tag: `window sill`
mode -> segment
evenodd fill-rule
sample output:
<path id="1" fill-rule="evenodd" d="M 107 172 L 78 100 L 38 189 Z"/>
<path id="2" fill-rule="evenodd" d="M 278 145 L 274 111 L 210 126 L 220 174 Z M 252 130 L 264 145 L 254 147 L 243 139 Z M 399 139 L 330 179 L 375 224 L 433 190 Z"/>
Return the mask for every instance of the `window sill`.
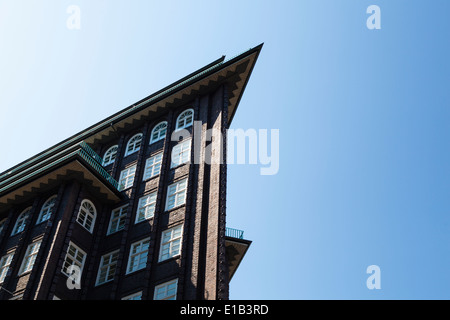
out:
<path id="1" fill-rule="evenodd" d="M 185 202 L 184 204 L 180 205 L 177 206 L 170 209 L 167 209 L 163 212 L 165 213 L 169 213 L 176 210 L 186 206 Z"/>
<path id="2" fill-rule="evenodd" d="M 101 283 L 97 283 L 95 284 L 95 288 L 105 285 L 110 284 L 112 284 L 114 279 L 112 279 Z"/>
<path id="3" fill-rule="evenodd" d="M 146 182 L 145 183 L 149 182 L 149 181 L 154 179 L 160 176 L 160 174 L 156 174 L 158 175 L 155 175 L 151 177 L 145 178 L 145 179 L 143 178 L 142 182 Z"/>
<path id="4" fill-rule="evenodd" d="M 125 274 L 125 276 L 130 276 L 134 275 L 138 273 L 146 270 L 146 267 L 142 268 L 137 270 L 135 270 L 128 272 L 128 270 Z"/>
<path id="5" fill-rule="evenodd" d="M 174 256 L 166 259 L 162 261 L 157 260 L 159 261 L 157 263 L 158 265 L 162 264 L 167 263 L 171 261 L 172 261 L 172 262 L 180 259 L 181 257 L 181 253 L 179 254 Z"/>
<path id="6" fill-rule="evenodd" d="M 174 170 L 186 165 L 190 165 L 191 163 L 189 160 L 188 162 L 182 163 L 177 165 L 173 167 L 171 165 L 170 170 Z"/>
<path id="7" fill-rule="evenodd" d="M 134 224 L 135 225 L 145 222 L 151 222 L 154 218 L 154 216 L 147 218 L 140 221 L 135 221 Z"/>

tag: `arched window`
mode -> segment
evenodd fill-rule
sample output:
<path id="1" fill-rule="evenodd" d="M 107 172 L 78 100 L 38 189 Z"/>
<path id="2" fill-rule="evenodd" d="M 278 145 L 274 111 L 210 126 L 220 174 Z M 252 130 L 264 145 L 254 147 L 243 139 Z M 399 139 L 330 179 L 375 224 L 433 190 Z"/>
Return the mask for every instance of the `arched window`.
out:
<path id="1" fill-rule="evenodd" d="M 141 133 L 134 135 L 128 142 L 126 149 L 125 156 L 126 156 L 138 151 L 140 148 L 143 134 Z"/>
<path id="2" fill-rule="evenodd" d="M 188 109 L 184 111 L 178 116 L 176 123 L 176 130 L 180 130 L 184 128 L 186 128 L 192 125 L 193 123 L 194 112 L 193 109 Z"/>
<path id="3" fill-rule="evenodd" d="M 117 154 L 118 146 L 119 145 L 115 145 L 111 147 L 105 152 L 105 154 L 103 158 L 103 166 L 106 166 L 110 164 L 114 163 Z"/>
<path id="4" fill-rule="evenodd" d="M 151 135 L 150 144 L 158 141 L 165 138 L 166 134 L 167 126 L 167 121 L 162 121 L 164 122 L 161 122 L 154 127 L 151 133 Z"/>
<path id="5" fill-rule="evenodd" d="M 57 195 L 54 195 L 47 200 L 42 207 L 37 220 L 36 224 L 42 223 L 43 222 L 49 219 L 52 213 L 56 200 Z"/>
<path id="6" fill-rule="evenodd" d="M 31 212 L 32 207 L 28 207 L 19 215 L 17 219 L 14 227 L 12 231 L 11 236 L 12 236 L 19 233 L 23 231 L 26 225 L 27 221 L 28 218 Z"/>
<path id="7" fill-rule="evenodd" d="M 88 200 L 83 200 L 80 206 L 80 207 L 77 218 L 77 222 L 81 225 L 87 230 L 92 233 L 94 226 L 96 218 L 96 209 L 92 202 Z"/>

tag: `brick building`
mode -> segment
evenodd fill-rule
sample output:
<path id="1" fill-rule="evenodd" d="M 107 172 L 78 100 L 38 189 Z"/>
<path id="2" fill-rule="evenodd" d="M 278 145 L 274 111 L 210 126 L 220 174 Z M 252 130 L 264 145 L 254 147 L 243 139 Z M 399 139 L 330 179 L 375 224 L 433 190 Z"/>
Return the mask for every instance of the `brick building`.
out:
<path id="1" fill-rule="evenodd" d="M 226 141 L 207 138 L 210 128 L 222 133 L 229 127 L 261 49 L 261 44 L 227 61 L 223 57 L 115 114 L 0 174 L 0 299 L 150 299 L 229 299 L 229 282 L 251 242 L 243 238 L 243 231 L 226 228 L 226 165 L 216 160 L 226 158 Z"/>

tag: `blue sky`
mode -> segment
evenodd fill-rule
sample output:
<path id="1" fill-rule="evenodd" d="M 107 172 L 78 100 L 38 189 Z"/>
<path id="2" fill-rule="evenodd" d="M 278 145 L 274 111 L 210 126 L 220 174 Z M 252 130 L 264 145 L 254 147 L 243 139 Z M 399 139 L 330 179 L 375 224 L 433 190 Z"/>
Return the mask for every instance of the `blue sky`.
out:
<path id="1" fill-rule="evenodd" d="M 219 1 L 90 1 L 0 0 L 0 149 L 4 151 L 0 160 L 1 172 L 139 100 L 223 55 L 231 57 L 264 42 L 264 46 L 232 124 L 232 128 L 280 129 L 280 170 L 275 176 L 261 176 L 258 165 L 230 165 L 228 171 L 227 226 L 245 230 L 245 237 L 254 241 L 231 283 L 231 299 L 450 299 L 450 233 L 449 107 L 450 49 L 448 42 L 450 3 L 445 0 L 425 1 L 387 0 Z M 374 4 L 381 8 L 381 30 L 368 30 L 366 7 Z M 81 11 L 81 30 L 69 30 L 66 25 L 68 5 L 78 5 Z M 374 264 L 381 268 L 381 290 L 368 290 L 366 268 Z M 28 148 L 18 148 L 25 140 Z"/>

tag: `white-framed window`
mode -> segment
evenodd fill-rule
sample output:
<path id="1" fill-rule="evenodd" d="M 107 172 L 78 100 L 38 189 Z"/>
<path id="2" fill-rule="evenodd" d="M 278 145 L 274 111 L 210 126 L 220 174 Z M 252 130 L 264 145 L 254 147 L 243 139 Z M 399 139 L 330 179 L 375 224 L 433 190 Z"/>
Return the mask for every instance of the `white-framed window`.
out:
<path id="1" fill-rule="evenodd" d="M 176 300 L 178 282 L 178 278 L 161 284 L 155 287 L 154 296 L 154 300 Z"/>
<path id="2" fill-rule="evenodd" d="M 39 240 L 30 244 L 27 248 L 26 252 L 21 265 L 19 273 L 20 275 L 32 270 L 32 269 L 34 265 L 37 254 L 38 254 L 41 243 L 42 240 Z"/>
<path id="3" fill-rule="evenodd" d="M 104 155 L 102 165 L 105 166 L 114 163 L 114 162 L 116 158 L 118 149 L 118 145 L 111 146 L 113 147 L 108 148 Z"/>
<path id="4" fill-rule="evenodd" d="M 171 168 L 173 168 L 184 163 L 186 163 L 190 161 L 191 151 L 191 139 L 187 139 L 187 140 L 181 142 L 177 144 L 172 148 L 171 159 Z"/>
<path id="5" fill-rule="evenodd" d="M 14 251 L 10 253 L 5 255 L 0 259 L 0 284 L 3 283 L 10 266 L 11 262 L 14 255 Z"/>
<path id="6" fill-rule="evenodd" d="M 126 147 L 125 156 L 127 156 L 138 151 L 140 149 L 142 141 L 143 134 L 141 133 L 134 135 L 128 142 Z"/>
<path id="7" fill-rule="evenodd" d="M 70 276 L 72 273 L 72 266 L 75 266 L 79 268 L 79 275 L 81 276 L 84 266 L 87 254 L 81 249 L 73 243 L 71 242 L 70 241 L 69 245 L 64 261 L 62 269 L 62 271 L 65 275 Z"/>
<path id="8" fill-rule="evenodd" d="M 145 239 L 141 240 L 132 244 L 131 245 L 126 273 L 128 274 L 138 270 L 140 270 L 146 267 L 147 260 L 149 248 L 150 238 Z"/>
<path id="9" fill-rule="evenodd" d="M 3 218 L 5 219 L 0 220 L 0 235 L 1 235 L 3 230 L 4 230 L 7 220 L 7 218 Z"/>
<path id="10" fill-rule="evenodd" d="M 77 222 L 92 234 L 93 231 L 96 218 L 96 209 L 94 205 L 91 201 L 85 199 L 81 203 L 77 218 Z"/>
<path id="11" fill-rule="evenodd" d="M 119 250 L 118 250 L 111 252 L 102 256 L 101 259 L 99 267 L 98 274 L 96 282 L 96 286 L 113 280 L 116 270 L 118 257 L 119 255 Z"/>
<path id="12" fill-rule="evenodd" d="M 166 211 L 176 207 L 184 204 L 186 199 L 187 183 L 187 178 L 184 179 L 179 181 L 168 186 L 167 196 L 166 201 Z"/>
<path id="13" fill-rule="evenodd" d="M 181 129 L 186 128 L 192 125 L 193 123 L 194 114 L 194 110 L 192 109 L 188 109 L 184 111 L 178 116 L 176 123 L 176 131 Z"/>
<path id="14" fill-rule="evenodd" d="M 163 121 L 159 123 L 153 128 L 153 129 L 151 133 L 150 144 L 156 142 L 165 138 L 167 129 L 167 121 Z"/>
<path id="15" fill-rule="evenodd" d="M 132 186 L 134 182 L 136 170 L 136 164 L 132 166 L 127 168 L 121 171 L 120 177 L 119 180 L 119 190 L 121 191 L 128 188 Z"/>
<path id="16" fill-rule="evenodd" d="M 144 171 L 143 180 L 146 180 L 158 175 L 160 173 L 162 161 L 162 157 L 163 153 L 162 152 L 155 155 L 154 155 L 146 160 Z"/>
<path id="17" fill-rule="evenodd" d="M 37 220 L 36 224 L 42 223 L 43 222 L 49 219 L 51 215 L 56 202 L 56 195 L 54 195 L 47 200 L 42 207 Z"/>
<path id="18" fill-rule="evenodd" d="M 157 196 L 157 192 L 156 191 L 154 192 L 144 196 L 139 199 L 138 206 L 135 223 L 138 223 L 151 218 L 154 216 L 155 209 Z"/>
<path id="19" fill-rule="evenodd" d="M 32 208 L 30 207 L 28 207 L 19 215 L 17 219 L 13 229 L 11 235 L 12 236 L 21 232 L 24 230 Z"/>
<path id="20" fill-rule="evenodd" d="M 160 249 L 159 258 L 158 262 L 160 262 L 179 255 L 181 251 L 181 245 L 182 237 L 183 225 L 179 225 L 166 230 L 162 233 Z"/>
<path id="21" fill-rule="evenodd" d="M 124 205 L 124 206 L 117 208 L 112 211 L 108 229 L 108 235 L 119 231 L 123 229 L 125 225 L 125 220 L 127 215 L 128 205 Z"/>
<path id="22" fill-rule="evenodd" d="M 134 293 L 130 295 L 124 297 L 120 300 L 142 300 L 142 291 L 140 291 L 135 293 Z"/>

